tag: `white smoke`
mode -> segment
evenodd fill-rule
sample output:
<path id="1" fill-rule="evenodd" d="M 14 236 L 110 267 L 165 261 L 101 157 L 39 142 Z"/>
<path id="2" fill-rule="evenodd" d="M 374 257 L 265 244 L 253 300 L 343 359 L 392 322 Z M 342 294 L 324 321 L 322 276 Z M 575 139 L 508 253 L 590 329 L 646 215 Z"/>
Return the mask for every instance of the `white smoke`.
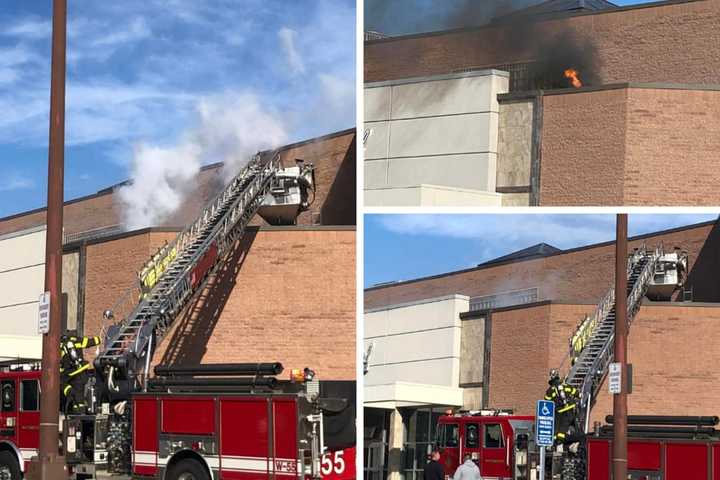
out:
<path id="1" fill-rule="evenodd" d="M 123 221 L 128 230 L 161 224 L 180 207 L 183 201 L 195 185 L 195 179 L 203 164 L 220 161 L 224 162 L 224 178 L 229 181 L 258 151 L 279 147 L 287 140 L 286 126 L 278 115 L 263 108 L 257 96 L 250 93 L 228 93 L 223 95 L 207 97 L 200 100 L 197 107 L 199 120 L 197 126 L 185 132 L 176 145 L 165 147 L 141 143 L 136 145 L 130 168 L 130 183 L 120 189 L 119 195 L 123 208 Z"/>

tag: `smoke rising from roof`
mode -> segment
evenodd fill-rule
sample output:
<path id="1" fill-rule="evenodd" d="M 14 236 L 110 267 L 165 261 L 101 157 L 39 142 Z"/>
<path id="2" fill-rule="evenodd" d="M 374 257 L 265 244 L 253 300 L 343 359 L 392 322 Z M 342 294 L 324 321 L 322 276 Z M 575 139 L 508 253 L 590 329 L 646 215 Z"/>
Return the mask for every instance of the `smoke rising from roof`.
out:
<path id="1" fill-rule="evenodd" d="M 480 35 L 463 37 L 477 39 L 473 49 L 478 52 L 485 52 L 478 57 L 487 59 L 479 64 L 469 57 L 467 68 L 506 68 L 506 64 L 522 64 L 522 71 L 511 71 L 511 77 L 515 77 L 516 90 L 567 88 L 572 86 L 563 73 L 570 68 L 577 70 L 583 84 L 596 84 L 599 80 L 599 58 L 594 40 L 584 32 L 574 30 L 563 22 L 548 22 L 540 21 L 544 17 L 517 11 L 543 2 L 541 0 L 450 0 L 443 2 L 432 0 L 401 0 L 390 2 L 379 0 L 368 0 L 366 4 L 366 28 L 384 33 L 404 33 L 478 26 L 487 26 Z"/>
<path id="2" fill-rule="evenodd" d="M 183 200 L 191 190 L 202 165 L 214 162 L 224 162 L 224 177 L 229 180 L 259 151 L 278 147 L 287 140 L 286 126 L 278 115 L 263 108 L 258 97 L 250 93 L 232 93 L 204 98 L 197 103 L 198 125 L 184 133 L 175 145 L 163 146 L 140 143 L 135 146 L 129 184 L 120 188 L 119 195 L 123 209 L 122 214 L 124 226 L 130 230 L 160 224 L 181 206 Z"/>

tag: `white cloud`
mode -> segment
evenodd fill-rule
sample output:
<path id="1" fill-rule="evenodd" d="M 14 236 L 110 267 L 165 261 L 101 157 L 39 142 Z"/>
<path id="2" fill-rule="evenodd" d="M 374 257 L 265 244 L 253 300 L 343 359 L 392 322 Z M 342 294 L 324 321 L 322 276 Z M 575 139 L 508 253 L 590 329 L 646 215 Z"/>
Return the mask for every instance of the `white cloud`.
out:
<path id="1" fill-rule="evenodd" d="M 472 240 L 479 246 L 484 261 L 542 242 L 550 244 L 558 248 L 566 249 L 615 239 L 615 216 L 611 215 L 545 214 L 461 215 L 453 214 L 429 215 L 378 215 L 381 226 L 386 230 L 396 234 L 415 236 L 419 235 L 457 239 Z M 629 215 L 629 234 L 636 235 L 716 219 L 717 215 L 710 214 L 686 215 L 640 215 Z"/>
<path id="2" fill-rule="evenodd" d="M 15 174 L 12 174 L 5 178 L 0 178 L 0 191 L 5 192 L 14 191 L 32 188 L 34 184 L 33 180 L 27 177 Z"/>
<path id="3" fill-rule="evenodd" d="M 289 66 L 294 74 L 301 74 L 305 73 L 305 66 L 300 54 L 295 46 L 296 40 L 297 32 L 287 27 L 282 27 L 278 33 L 279 38 Z"/>
<path id="4" fill-rule="evenodd" d="M 112 46 L 132 42 L 148 38 L 153 34 L 145 19 L 141 18 L 134 18 L 126 28 L 117 29 L 113 29 L 110 34 L 107 34 L 94 39 L 92 43 L 96 46 Z"/>
<path id="5" fill-rule="evenodd" d="M 31 40 L 41 39 L 50 37 L 52 30 L 52 26 L 50 21 L 27 18 L 11 22 L 12 24 L 4 26 L 0 31 L 0 35 L 15 37 Z"/>

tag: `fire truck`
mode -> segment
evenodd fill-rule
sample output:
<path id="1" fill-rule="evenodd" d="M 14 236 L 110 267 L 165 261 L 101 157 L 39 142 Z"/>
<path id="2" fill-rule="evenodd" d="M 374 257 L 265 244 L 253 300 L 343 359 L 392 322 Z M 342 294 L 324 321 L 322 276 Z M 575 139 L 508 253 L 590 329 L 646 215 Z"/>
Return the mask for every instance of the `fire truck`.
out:
<path id="1" fill-rule="evenodd" d="M 611 288 L 592 313 L 581 320 L 569 341 L 569 349 L 562 363 L 571 359 L 564 382 L 578 389 L 580 402 L 573 429 L 583 440 L 573 445 L 556 445 L 547 454 L 547 480 L 610 480 L 610 457 L 612 438 L 612 417 L 607 418 L 608 425 L 590 427 L 590 414 L 613 358 L 615 313 L 615 292 Z M 511 410 L 463 411 L 439 417 L 436 442 L 447 475 L 452 475 L 467 453 L 476 462 L 484 479 L 493 478 L 521 480 L 538 479 L 540 450 L 535 443 L 535 417 L 513 415 Z M 718 423 L 717 417 L 687 417 L 631 416 L 629 431 L 629 472 L 633 480 L 713 479 L 720 480 L 720 432 L 713 427 Z M 639 247 L 628 256 L 627 321 L 631 325 L 645 297 L 656 300 L 668 300 L 683 286 L 687 270 L 687 253 L 677 248 L 667 253 L 661 245 L 653 249 Z"/>
<path id="2" fill-rule="evenodd" d="M 440 417 L 437 430 L 436 443 L 448 480 L 468 453 L 479 467 L 483 479 L 524 480 L 539 480 L 539 451 L 534 438 L 535 419 L 531 416 L 514 415 L 509 411 L 486 410 L 461 412 Z M 720 480 L 720 430 L 716 429 L 719 417 L 628 416 L 628 474 L 630 480 Z M 585 444 L 580 451 L 579 462 L 567 461 L 568 457 L 553 451 L 549 456 L 547 479 L 563 479 L 612 480 L 612 416 L 605 418 L 609 425 L 597 426 L 587 435 Z"/>
<path id="3" fill-rule="evenodd" d="M 196 220 L 156 253 L 138 273 L 138 282 L 104 315 L 102 348 L 93 362 L 94 370 L 83 389 L 87 412 L 61 413 L 59 445 L 71 479 L 125 478 L 181 480 L 292 478 L 342 480 L 355 478 L 354 417 L 354 381 L 342 388 L 330 382 L 320 382 L 311 368 L 292 369 L 289 379 L 279 379 L 284 367 L 279 363 L 184 365 L 157 365 L 150 374 L 153 352 L 186 306 L 198 295 L 235 245 L 256 213 L 272 224 L 293 224 L 300 213 L 308 208 L 314 196 L 314 167 L 298 159 L 296 166 L 283 168 L 277 152 L 257 154 L 202 211 Z M 38 455 L 41 362 L 19 359 L 0 364 L 1 409 L 0 414 L 0 479 L 21 479 L 32 457 Z"/>

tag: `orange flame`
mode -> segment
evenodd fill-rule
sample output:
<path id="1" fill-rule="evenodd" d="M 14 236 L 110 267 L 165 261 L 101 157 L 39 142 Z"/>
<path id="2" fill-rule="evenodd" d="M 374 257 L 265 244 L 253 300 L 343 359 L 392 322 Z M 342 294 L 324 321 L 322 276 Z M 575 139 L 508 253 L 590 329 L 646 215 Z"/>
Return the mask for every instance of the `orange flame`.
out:
<path id="1" fill-rule="evenodd" d="M 583 85 L 580 79 L 579 78 L 579 74 L 577 70 L 570 68 L 571 69 L 566 69 L 564 72 L 565 77 L 569 79 L 573 87 L 578 88 L 582 87 Z"/>

